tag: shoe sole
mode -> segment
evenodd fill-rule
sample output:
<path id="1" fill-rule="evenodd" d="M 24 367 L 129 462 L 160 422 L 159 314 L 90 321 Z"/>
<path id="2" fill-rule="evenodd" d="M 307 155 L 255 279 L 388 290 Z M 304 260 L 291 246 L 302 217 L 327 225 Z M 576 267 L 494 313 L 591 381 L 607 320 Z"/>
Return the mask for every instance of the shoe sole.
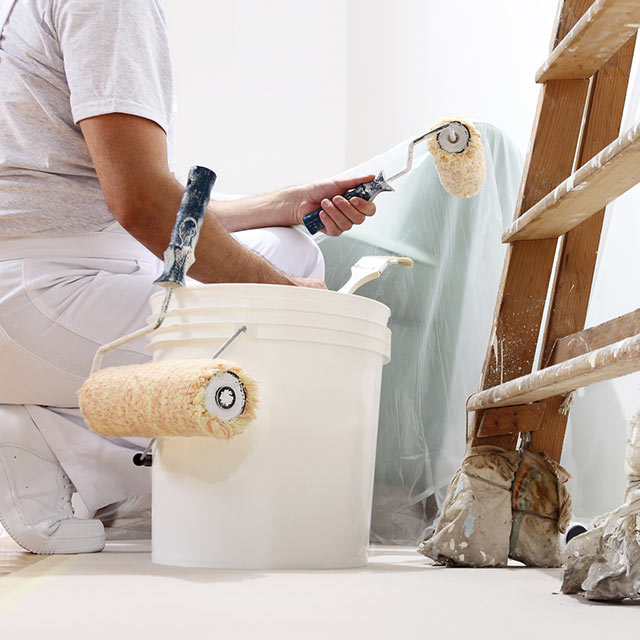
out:
<path id="1" fill-rule="evenodd" d="M 19 514 L 14 518 L 7 516 L 0 509 L 0 523 L 12 539 L 25 550 L 38 555 L 92 553 L 102 551 L 105 545 L 105 536 L 103 532 L 99 535 L 80 538 L 51 538 L 47 540 L 29 532 L 26 524 L 22 519 Z M 0 473 L 6 477 L 8 489 L 11 493 L 11 483 L 6 476 L 6 470 L 0 458 Z"/>
<path id="2" fill-rule="evenodd" d="M 23 535 L 16 535 L 16 532 L 7 519 L 0 514 L 0 523 L 12 539 L 21 547 L 31 553 L 38 555 L 74 554 L 91 553 L 99 552 L 103 550 L 105 545 L 105 539 L 104 535 L 79 539 L 58 539 L 43 546 L 40 538 L 28 532 L 23 532 Z"/>

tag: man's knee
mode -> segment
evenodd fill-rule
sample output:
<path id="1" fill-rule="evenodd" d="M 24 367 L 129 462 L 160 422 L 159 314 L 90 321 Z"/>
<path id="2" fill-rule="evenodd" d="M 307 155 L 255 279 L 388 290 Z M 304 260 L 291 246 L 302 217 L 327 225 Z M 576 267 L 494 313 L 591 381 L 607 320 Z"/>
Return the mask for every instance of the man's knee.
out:
<path id="1" fill-rule="evenodd" d="M 248 230 L 233 234 L 238 241 L 262 256 L 277 268 L 293 277 L 324 278 L 324 262 L 322 254 L 316 242 L 308 235 L 297 229 L 289 227 L 268 227 L 270 228 Z"/>

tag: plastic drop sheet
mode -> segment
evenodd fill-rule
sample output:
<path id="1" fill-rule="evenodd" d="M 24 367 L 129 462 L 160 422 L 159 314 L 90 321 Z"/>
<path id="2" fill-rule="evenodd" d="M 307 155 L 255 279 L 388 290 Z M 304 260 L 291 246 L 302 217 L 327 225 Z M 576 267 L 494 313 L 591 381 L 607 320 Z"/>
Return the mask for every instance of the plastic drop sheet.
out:
<path id="1" fill-rule="evenodd" d="M 452 478 L 465 451 L 465 400 L 478 388 L 505 254 L 500 235 L 512 219 L 522 170 L 522 158 L 510 140 L 491 124 L 475 123 L 483 137 L 488 180 L 478 195 L 463 200 L 449 195 L 441 185 L 425 143 L 416 146 L 412 170 L 392 183 L 396 192 L 381 194 L 376 200 L 376 216 L 336 238 L 324 236 L 318 240 L 326 262 L 326 278 L 329 289 L 338 289 L 348 279 L 351 266 L 363 255 L 405 255 L 414 259 L 414 268 L 389 267 L 380 278 L 364 285 L 355 293 L 378 300 L 391 307 L 392 357 L 383 370 L 371 532 L 371 541 L 386 544 L 417 544 L 430 534 Z M 383 170 L 388 177 L 406 167 L 409 140 L 345 173 L 354 176 Z"/>

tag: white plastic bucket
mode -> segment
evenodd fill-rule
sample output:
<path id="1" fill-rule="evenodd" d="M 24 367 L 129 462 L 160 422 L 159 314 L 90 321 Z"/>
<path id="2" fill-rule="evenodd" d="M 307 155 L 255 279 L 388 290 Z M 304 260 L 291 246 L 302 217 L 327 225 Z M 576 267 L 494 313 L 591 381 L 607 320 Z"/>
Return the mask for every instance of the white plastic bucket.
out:
<path id="1" fill-rule="evenodd" d="M 222 284 L 189 287 L 175 291 L 166 320 L 151 336 L 150 348 L 155 360 L 210 357 L 241 324 L 248 328 L 219 356 L 237 363 L 255 378 L 260 385 L 258 419 L 240 435 L 228 441 L 205 438 L 164 438 L 157 441 L 153 462 L 153 514 L 152 559 L 155 563 L 190 567 L 272 569 L 348 568 L 366 565 L 367 559 L 382 367 L 389 360 L 390 332 L 386 325 L 391 311 L 383 304 L 363 297 L 322 290 L 270 285 Z M 160 310 L 161 294 L 150 298 L 154 314 Z"/>

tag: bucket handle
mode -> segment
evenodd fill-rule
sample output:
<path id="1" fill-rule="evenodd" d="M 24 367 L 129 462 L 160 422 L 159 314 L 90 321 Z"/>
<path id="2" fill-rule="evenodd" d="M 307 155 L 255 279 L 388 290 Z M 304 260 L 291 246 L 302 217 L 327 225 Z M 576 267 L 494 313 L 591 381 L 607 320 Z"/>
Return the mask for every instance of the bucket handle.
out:
<path id="1" fill-rule="evenodd" d="M 237 329 L 224 343 L 214 354 L 211 359 L 216 359 L 239 335 L 247 330 L 247 325 L 243 325 Z"/>

